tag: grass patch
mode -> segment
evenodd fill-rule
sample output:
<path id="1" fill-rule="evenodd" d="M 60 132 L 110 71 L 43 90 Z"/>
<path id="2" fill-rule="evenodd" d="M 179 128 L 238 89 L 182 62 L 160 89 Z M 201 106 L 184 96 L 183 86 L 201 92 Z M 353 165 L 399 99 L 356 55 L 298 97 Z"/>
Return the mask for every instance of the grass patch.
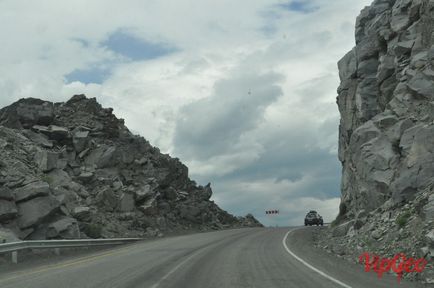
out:
<path id="1" fill-rule="evenodd" d="M 411 215 L 412 214 L 408 211 L 403 212 L 405 213 L 399 215 L 396 220 L 396 224 L 400 227 L 398 228 L 403 228 L 407 223 Z"/>
<path id="2" fill-rule="evenodd" d="M 53 181 L 52 177 L 49 176 L 44 174 L 45 175 L 42 175 L 40 179 L 45 182 L 49 184 L 51 184 Z"/>

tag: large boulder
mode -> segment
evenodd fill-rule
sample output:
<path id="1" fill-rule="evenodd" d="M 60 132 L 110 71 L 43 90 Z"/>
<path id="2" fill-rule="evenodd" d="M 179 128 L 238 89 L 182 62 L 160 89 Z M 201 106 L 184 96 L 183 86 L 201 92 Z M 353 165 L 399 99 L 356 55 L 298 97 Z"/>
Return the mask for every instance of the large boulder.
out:
<path id="1" fill-rule="evenodd" d="M 89 138 L 89 131 L 84 131 L 78 130 L 73 133 L 73 144 L 76 152 L 80 153 L 81 152 L 86 148 Z"/>
<path id="2" fill-rule="evenodd" d="M 91 220 L 92 215 L 91 210 L 89 207 L 85 206 L 77 206 L 79 207 L 75 207 L 72 212 L 73 217 L 80 221 L 85 222 L 90 222 Z"/>
<path id="3" fill-rule="evenodd" d="M 3 200 L 0 199 L 0 223 L 14 218 L 17 216 L 18 212 L 17 208 L 14 202 Z"/>
<path id="4" fill-rule="evenodd" d="M 61 142 L 70 138 L 71 136 L 70 132 L 67 128 L 54 125 L 45 126 L 37 125 L 33 125 L 32 129 L 38 132 L 46 135 L 49 139 L 59 141 Z"/>
<path id="5" fill-rule="evenodd" d="M 15 201 L 17 202 L 21 202 L 29 200 L 38 197 L 43 196 L 47 196 L 50 192 L 50 187 L 48 183 L 41 181 L 37 181 L 39 182 L 34 182 L 22 187 L 15 189 L 14 194 L 15 192 Z"/>
<path id="6" fill-rule="evenodd" d="M 69 217 L 61 217 L 61 218 L 55 221 L 48 225 L 46 233 L 46 237 L 49 239 L 55 238 L 70 239 L 75 239 L 80 238 L 80 231 L 77 220 L 74 219 Z"/>
<path id="7" fill-rule="evenodd" d="M 97 148 L 90 153 L 86 158 L 85 161 L 86 165 L 91 166 L 95 166 L 98 168 L 104 168 L 110 166 L 114 166 L 115 164 L 113 157 L 116 150 L 116 147 L 110 146 L 100 146 L 102 147 Z"/>
<path id="8" fill-rule="evenodd" d="M 15 200 L 15 197 L 11 189 L 6 186 L 0 186 L 0 200 L 4 200 L 13 201 Z"/>
<path id="9" fill-rule="evenodd" d="M 134 195 L 130 193 L 123 193 L 120 198 L 119 205 L 119 210 L 122 212 L 130 212 L 135 210 L 135 202 Z"/>
<path id="10" fill-rule="evenodd" d="M 62 153 L 43 150 L 39 150 L 35 155 L 34 160 L 35 162 L 43 172 L 47 172 L 52 170 L 55 169 L 63 169 L 65 168 L 67 164 L 67 160 L 66 159 L 62 159 Z"/>
<path id="11" fill-rule="evenodd" d="M 22 99 L 10 106 L 0 110 L 0 125 L 3 125 L 7 127 L 19 129 L 24 128 L 29 128 L 37 124 L 44 125 L 48 125 L 53 122 L 54 116 L 54 105 L 50 102 L 32 98 L 28 98 L 26 99 Z"/>
<path id="12" fill-rule="evenodd" d="M 144 213 L 144 214 L 149 216 L 156 215 L 158 212 L 157 205 L 157 201 L 155 198 L 151 198 L 147 200 L 137 208 Z"/>
<path id="13" fill-rule="evenodd" d="M 32 199 L 28 201 L 24 202 L 18 204 L 18 213 L 19 211 L 18 224 L 21 229 L 29 228 L 36 225 L 40 223 L 46 219 L 58 210 L 60 205 L 59 201 L 55 198 L 51 196 L 45 196 Z"/>

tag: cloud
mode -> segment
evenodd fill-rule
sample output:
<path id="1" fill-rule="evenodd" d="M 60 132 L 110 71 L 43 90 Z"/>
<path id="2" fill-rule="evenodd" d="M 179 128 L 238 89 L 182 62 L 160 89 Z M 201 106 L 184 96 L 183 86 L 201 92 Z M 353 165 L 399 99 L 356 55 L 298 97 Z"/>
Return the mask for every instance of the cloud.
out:
<path id="1" fill-rule="evenodd" d="M 175 153 L 188 158 L 203 159 L 227 153 L 238 144 L 243 134 L 254 128 L 263 121 L 265 109 L 281 95 L 282 91 L 276 82 L 283 79 L 282 75 L 267 73 L 269 74 L 257 75 L 248 73 L 245 75 L 233 77 L 216 82 L 212 96 L 197 101 L 183 107 L 178 117 L 174 140 Z"/>
<path id="2" fill-rule="evenodd" d="M 119 1 L 107 0 L 58 2 L 49 0 L 37 2 L 6 0 L 0 2 L 0 37 L 8 40 L 2 41 L 0 92 L 0 105 L 4 106 L 23 97 L 38 97 L 54 101 L 65 101 L 74 94 L 84 93 L 113 108 L 117 116 L 125 119 L 129 128 L 141 134 L 153 144 L 188 164 L 191 177 L 201 183 L 212 182 L 215 201 L 223 208 L 238 215 L 251 212 L 267 224 L 299 224 L 307 210 L 316 208 L 329 221 L 337 211 L 339 199 L 340 164 L 337 159 L 337 131 L 339 116 L 335 102 L 338 77 L 336 63 L 354 44 L 354 21 L 361 8 L 372 0 L 353 0 L 349 6 L 347 0 L 273 1 L 252 0 L 247 4 L 231 0 L 213 1 L 145 1 L 135 0 Z M 275 218 L 265 218 L 264 208 L 280 210 L 282 214 Z"/>

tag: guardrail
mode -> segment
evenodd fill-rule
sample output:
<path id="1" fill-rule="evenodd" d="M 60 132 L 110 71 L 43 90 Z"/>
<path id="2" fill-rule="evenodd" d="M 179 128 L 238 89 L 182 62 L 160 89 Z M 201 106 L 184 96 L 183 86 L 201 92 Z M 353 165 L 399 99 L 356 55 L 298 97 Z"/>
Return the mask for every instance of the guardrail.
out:
<path id="1" fill-rule="evenodd" d="M 34 240 L 15 242 L 0 244 L 0 254 L 7 253 L 11 252 L 11 257 L 12 263 L 18 264 L 18 251 L 26 249 L 49 249 L 54 248 L 55 253 L 58 255 L 60 254 L 60 248 L 88 247 L 95 246 L 115 245 L 119 245 L 134 242 L 136 242 L 143 239 L 141 238 L 115 238 L 111 239 L 82 239 L 60 240 Z"/>

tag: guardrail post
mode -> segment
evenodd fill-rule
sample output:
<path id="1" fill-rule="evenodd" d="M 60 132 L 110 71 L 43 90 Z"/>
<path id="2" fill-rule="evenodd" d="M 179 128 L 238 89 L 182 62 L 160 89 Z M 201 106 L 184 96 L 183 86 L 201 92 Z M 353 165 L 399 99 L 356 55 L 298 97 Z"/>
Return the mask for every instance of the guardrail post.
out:
<path id="1" fill-rule="evenodd" d="M 17 264 L 18 262 L 18 251 L 14 251 L 11 253 L 11 257 L 12 263 Z"/>
<path id="2" fill-rule="evenodd" d="M 54 248 L 54 250 L 55 254 L 59 256 L 60 254 L 60 248 Z"/>

